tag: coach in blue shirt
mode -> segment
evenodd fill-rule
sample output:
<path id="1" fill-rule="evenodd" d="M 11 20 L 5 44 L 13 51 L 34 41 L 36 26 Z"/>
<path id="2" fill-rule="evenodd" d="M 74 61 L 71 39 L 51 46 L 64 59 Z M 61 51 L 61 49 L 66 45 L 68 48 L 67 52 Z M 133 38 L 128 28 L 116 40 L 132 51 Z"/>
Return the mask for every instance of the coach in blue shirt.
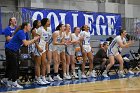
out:
<path id="1" fill-rule="evenodd" d="M 19 88 L 24 88 L 17 83 L 17 79 L 19 78 L 19 71 L 18 73 L 19 67 L 19 63 L 18 59 L 19 55 L 18 57 L 19 53 L 18 52 L 22 45 L 27 46 L 33 43 L 40 38 L 38 37 L 40 36 L 34 37 L 35 38 L 31 40 L 27 40 L 28 36 L 27 38 L 27 32 L 29 32 L 31 27 L 29 23 L 27 22 L 23 22 L 25 23 L 22 23 L 20 30 L 15 31 L 14 35 L 11 40 L 10 40 L 8 44 L 7 43 L 5 47 L 7 55 L 6 59 L 7 63 L 6 73 L 8 76 L 8 80 L 12 80 L 12 84 L 10 84 L 14 87 Z M 9 81 L 6 82 L 9 83 Z"/>

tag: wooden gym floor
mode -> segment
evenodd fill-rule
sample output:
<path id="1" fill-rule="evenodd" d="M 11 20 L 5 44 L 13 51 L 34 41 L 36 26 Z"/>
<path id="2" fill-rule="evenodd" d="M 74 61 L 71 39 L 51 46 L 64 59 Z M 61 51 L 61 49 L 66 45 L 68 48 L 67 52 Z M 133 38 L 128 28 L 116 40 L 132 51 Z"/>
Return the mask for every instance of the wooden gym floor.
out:
<path id="1" fill-rule="evenodd" d="M 128 75 L 127 74 L 125 78 L 118 78 L 118 76 L 116 75 L 109 76 L 111 77 L 109 78 L 98 77 L 96 78 L 82 79 L 81 83 L 79 83 L 79 80 L 73 80 L 57 81 L 53 82 L 51 85 L 47 86 L 43 86 L 31 85 L 37 87 L 32 87 L 29 85 L 24 85 L 24 89 L 20 90 L 21 89 L 16 89 L 8 90 L 8 89 L 4 91 L 4 88 L 0 88 L 0 91 L 3 93 L 140 93 L 140 74 L 138 75 L 133 75 L 135 76 Z"/>

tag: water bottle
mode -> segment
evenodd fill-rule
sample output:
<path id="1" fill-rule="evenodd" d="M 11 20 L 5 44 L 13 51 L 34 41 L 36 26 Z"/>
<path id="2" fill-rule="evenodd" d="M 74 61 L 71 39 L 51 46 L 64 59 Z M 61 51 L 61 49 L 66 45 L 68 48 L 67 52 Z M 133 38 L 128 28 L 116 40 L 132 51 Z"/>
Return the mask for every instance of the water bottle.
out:
<path id="1" fill-rule="evenodd" d="M 81 82 L 81 71 L 79 66 L 78 71 L 79 82 Z"/>

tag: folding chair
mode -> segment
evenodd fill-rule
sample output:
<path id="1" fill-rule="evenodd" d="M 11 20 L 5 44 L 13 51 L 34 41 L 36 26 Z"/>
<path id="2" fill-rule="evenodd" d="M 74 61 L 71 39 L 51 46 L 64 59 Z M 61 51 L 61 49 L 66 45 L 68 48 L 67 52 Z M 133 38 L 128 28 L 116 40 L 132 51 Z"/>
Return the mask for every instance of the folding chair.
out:
<path id="1" fill-rule="evenodd" d="M 20 53 L 19 61 L 20 63 L 19 72 L 21 79 L 19 80 L 23 81 L 24 79 L 25 82 L 29 81 L 33 81 L 35 75 L 34 64 L 34 63 L 28 51 L 28 47 L 22 47 Z"/>
<path id="2" fill-rule="evenodd" d="M 94 60 L 93 59 L 94 69 L 96 72 L 98 77 L 99 76 L 102 74 L 101 63 L 100 61 Z"/>
<path id="3" fill-rule="evenodd" d="M 5 66 L 6 62 L 6 58 L 1 54 L 0 55 L 0 79 L 4 78 L 5 75 L 5 71 L 6 67 Z"/>
<path id="4" fill-rule="evenodd" d="M 140 54 L 135 52 L 134 50 L 130 50 L 130 53 L 133 58 L 133 61 L 132 59 L 130 64 L 132 68 L 132 69 L 139 68 L 140 56 Z"/>

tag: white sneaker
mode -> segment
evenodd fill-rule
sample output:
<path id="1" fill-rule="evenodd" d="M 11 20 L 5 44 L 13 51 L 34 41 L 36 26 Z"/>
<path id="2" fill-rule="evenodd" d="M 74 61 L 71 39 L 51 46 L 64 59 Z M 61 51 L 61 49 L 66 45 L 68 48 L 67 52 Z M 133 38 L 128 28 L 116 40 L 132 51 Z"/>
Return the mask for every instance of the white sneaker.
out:
<path id="1" fill-rule="evenodd" d="M 119 71 L 118 74 L 118 76 L 123 78 L 124 77 L 126 76 L 123 74 L 123 71 Z"/>
<path id="2" fill-rule="evenodd" d="M 84 79 L 87 78 L 85 74 L 83 74 L 80 76 Z"/>
<path id="3" fill-rule="evenodd" d="M 69 74 L 67 75 L 70 80 L 71 78 L 71 76 Z"/>
<path id="4" fill-rule="evenodd" d="M 63 75 L 63 79 L 68 79 L 66 80 L 72 79 L 67 75 Z"/>
<path id="5" fill-rule="evenodd" d="M 90 72 L 89 76 L 92 77 L 96 78 L 94 77 L 96 77 L 95 72 L 95 70 L 91 71 L 93 72 Z"/>
<path id="6" fill-rule="evenodd" d="M 78 76 L 74 71 L 73 74 L 74 78 L 78 78 Z"/>
<path id="7" fill-rule="evenodd" d="M 118 74 L 118 76 L 123 78 L 124 77 L 126 76 L 123 74 Z"/>
<path id="8" fill-rule="evenodd" d="M 41 80 L 43 79 L 39 78 L 37 80 L 37 84 L 42 85 L 46 85 L 46 83 Z"/>
<path id="9" fill-rule="evenodd" d="M 53 82 L 54 81 L 50 75 L 48 78 L 47 76 L 47 80 L 50 82 Z"/>
<path id="10" fill-rule="evenodd" d="M 17 88 L 22 88 L 24 87 L 20 85 L 16 82 L 18 81 L 16 81 L 12 83 L 12 87 Z"/>
<path id="11" fill-rule="evenodd" d="M 3 78 L 1 81 L 1 83 L 8 87 L 11 87 L 12 81 L 8 81 L 8 79 Z"/>
<path id="12" fill-rule="evenodd" d="M 10 87 L 12 86 L 12 81 L 7 81 L 7 86 Z"/>
<path id="13" fill-rule="evenodd" d="M 42 81 L 47 84 L 50 84 L 50 82 L 49 82 L 44 78 L 42 78 Z"/>
<path id="14" fill-rule="evenodd" d="M 140 71 L 139 71 L 135 73 L 137 74 L 135 75 L 139 75 Z"/>
<path id="15" fill-rule="evenodd" d="M 106 78 L 110 76 L 107 75 L 107 71 L 104 71 L 102 75 Z"/>
<path id="16" fill-rule="evenodd" d="M 127 72 L 133 75 L 135 73 L 130 70 Z"/>
<path id="17" fill-rule="evenodd" d="M 123 57 L 123 60 L 127 62 L 130 62 L 130 59 L 126 57 Z"/>
<path id="18" fill-rule="evenodd" d="M 56 77 L 55 75 L 53 79 L 57 81 L 59 81 L 63 80 L 58 74 Z"/>

